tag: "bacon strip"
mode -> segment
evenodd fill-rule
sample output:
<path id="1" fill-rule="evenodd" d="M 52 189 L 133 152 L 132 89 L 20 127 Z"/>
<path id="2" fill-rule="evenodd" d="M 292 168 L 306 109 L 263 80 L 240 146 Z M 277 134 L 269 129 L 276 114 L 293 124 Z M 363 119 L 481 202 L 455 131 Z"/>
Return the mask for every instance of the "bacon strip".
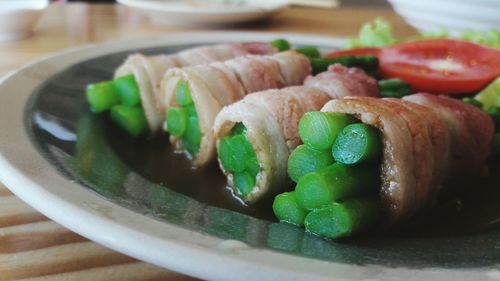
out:
<path id="1" fill-rule="evenodd" d="M 379 129 L 383 137 L 383 154 L 381 174 L 382 182 L 380 197 L 386 209 L 393 221 L 404 219 L 432 204 L 437 193 L 441 188 L 447 176 L 455 176 L 478 175 L 484 165 L 486 158 L 489 154 L 494 131 L 494 124 L 490 117 L 480 110 L 464 103 L 450 98 L 425 94 L 417 94 L 406 97 L 402 100 L 394 99 L 376 99 L 365 97 L 352 97 L 328 102 L 321 110 L 327 112 L 339 112 L 353 115 L 363 122 Z"/>
<path id="2" fill-rule="evenodd" d="M 337 65 L 327 72 L 308 79 L 310 85 L 299 87 L 292 87 L 279 90 L 271 90 L 255 93 L 247 96 L 240 101 L 223 108 L 216 118 L 214 126 L 214 130 L 217 141 L 229 134 L 233 126 L 239 122 L 243 123 L 247 129 L 247 134 L 256 154 L 262 170 L 257 176 L 256 185 L 245 201 L 253 204 L 265 195 L 278 193 L 286 186 L 288 158 L 292 150 L 301 144 L 298 132 L 298 126 L 300 119 L 306 112 L 319 110 L 328 101 L 340 95 L 337 87 L 329 87 L 330 85 L 349 84 L 363 84 L 358 87 L 342 87 L 342 95 L 348 95 L 355 96 L 360 94 L 359 89 L 363 89 L 362 94 L 378 96 L 378 87 L 375 80 L 360 70 L 350 71 L 343 66 Z M 228 182 L 232 187 L 232 175 L 224 171 L 222 164 L 219 165 L 228 178 Z M 347 75 L 348 72 L 355 75 Z"/>
<path id="3" fill-rule="evenodd" d="M 266 194 L 279 192 L 286 185 L 287 175 L 287 165 L 288 157 L 293 149 L 301 143 L 298 134 L 298 123 L 303 114 L 309 111 L 319 110 L 331 97 L 322 91 L 315 89 L 298 86 L 277 90 L 271 90 L 255 93 L 247 96 L 242 100 L 224 108 L 217 116 L 214 126 L 215 137 L 219 140 L 230 133 L 233 126 L 239 122 L 243 123 L 247 129 L 247 135 L 255 151 L 261 167 L 261 172 L 257 175 L 256 186 L 245 200 L 250 203 L 255 202 Z M 219 165 L 228 178 L 228 184 L 233 187 L 232 175 L 224 171 L 222 164 Z"/>
<path id="4" fill-rule="evenodd" d="M 450 150 L 452 162 L 450 169 L 449 176 L 453 177 L 472 176 L 478 175 L 484 167 L 484 162 L 490 153 L 491 144 L 494 132 L 494 125 L 491 118 L 481 110 L 455 99 L 444 96 L 437 96 L 429 94 L 421 93 L 403 98 L 405 100 L 426 106 L 434 111 L 443 121 L 448 129 L 450 135 L 451 143 Z"/>
<path id="5" fill-rule="evenodd" d="M 231 104 L 241 99 L 246 95 L 253 92 L 290 86 L 300 85 L 311 71 L 308 59 L 303 55 L 294 51 L 290 51 L 269 56 L 251 56 L 239 57 L 228 61 L 182 68 L 175 68 L 167 71 L 162 81 L 158 108 L 163 112 L 172 106 L 176 106 L 175 95 L 175 87 L 180 80 L 188 82 L 193 100 L 198 114 L 201 130 L 203 134 L 198 155 L 193 159 L 195 165 L 200 166 L 205 164 L 215 158 L 215 140 L 212 129 L 216 116 L 223 107 Z M 176 137 L 170 137 L 171 142 L 181 149 L 180 138 Z M 295 73 L 292 75 L 283 75 L 283 73 Z"/>
<path id="6" fill-rule="evenodd" d="M 364 96 L 379 97 L 377 81 L 368 75 L 361 69 L 355 67 L 347 68 L 339 64 L 334 64 L 329 67 L 328 70 L 315 76 L 310 76 L 305 80 L 304 85 L 308 87 L 314 87 L 329 93 L 333 97 L 340 98 L 352 95 L 355 96 Z"/>
<path id="7" fill-rule="evenodd" d="M 237 57 L 255 54 L 256 55 L 268 55 L 278 52 L 270 43 L 253 42 L 251 43 L 237 43 L 221 44 L 210 46 L 204 46 L 188 49 L 172 55 L 163 55 L 147 56 L 140 54 L 134 54 L 129 56 L 126 60 L 115 72 L 115 78 L 121 76 L 130 74 L 134 74 L 140 90 L 142 106 L 144 108 L 150 130 L 154 132 L 158 131 L 161 126 L 164 113 L 161 108 L 157 108 L 158 93 L 160 86 L 161 79 L 168 69 L 179 67 L 183 67 L 210 63 L 219 61 L 223 61 Z"/>

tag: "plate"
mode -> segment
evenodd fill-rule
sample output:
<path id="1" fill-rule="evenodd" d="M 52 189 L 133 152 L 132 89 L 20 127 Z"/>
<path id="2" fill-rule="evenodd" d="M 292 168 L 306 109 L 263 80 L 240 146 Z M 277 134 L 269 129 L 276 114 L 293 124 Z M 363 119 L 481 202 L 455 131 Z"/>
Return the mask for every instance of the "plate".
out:
<path id="1" fill-rule="evenodd" d="M 116 41 L 69 50 L 34 62 L 3 78 L 0 85 L 0 180 L 22 199 L 53 220 L 86 237 L 115 250 L 151 263 L 200 278 L 215 280 L 402 280 L 484 280 L 500 278 L 500 229 L 453 235 L 426 235 L 416 232 L 409 235 L 367 236 L 350 240 L 332 241 L 309 234 L 298 228 L 275 222 L 261 214 L 245 215 L 236 206 L 226 205 L 217 200 L 220 194 L 228 194 L 220 186 L 223 180 L 212 166 L 194 174 L 181 167 L 187 164 L 180 155 L 170 153 L 166 139 L 154 139 L 146 147 L 119 134 L 104 116 L 89 115 L 84 98 L 86 84 L 111 78 L 114 70 L 129 53 L 140 51 L 148 54 L 174 52 L 197 45 L 237 41 L 269 41 L 276 38 L 285 38 L 297 45 L 316 45 L 327 51 L 342 43 L 338 38 L 309 36 L 293 34 L 204 32 L 200 33 L 170 34 L 167 38 L 127 41 Z M 190 186 L 205 187 L 191 190 Z"/>
<path id="2" fill-rule="evenodd" d="M 133 8 L 142 10 L 151 16 L 153 22 L 160 24 L 183 25 L 199 26 L 204 25 L 218 26 L 230 24 L 238 24 L 257 21 L 269 18 L 286 8 L 289 4 L 288 1 L 282 0 L 273 1 L 259 0 L 252 0 L 232 1 L 236 4 L 224 4 L 225 1 L 215 1 L 193 0 L 186 1 L 174 0 L 118 0 L 119 3 Z"/>

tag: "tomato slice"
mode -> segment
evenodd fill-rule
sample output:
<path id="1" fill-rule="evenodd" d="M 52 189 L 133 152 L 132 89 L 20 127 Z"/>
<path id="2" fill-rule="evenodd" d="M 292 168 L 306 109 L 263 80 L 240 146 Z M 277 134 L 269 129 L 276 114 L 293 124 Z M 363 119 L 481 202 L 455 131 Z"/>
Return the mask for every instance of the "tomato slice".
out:
<path id="1" fill-rule="evenodd" d="M 380 52 L 380 48 L 372 47 L 369 47 L 365 48 L 358 48 L 345 50 L 337 51 L 330 52 L 324 55 L 323 56 L 323 57 L 328 58 L 333 58 L 345 56 L 350 55 L 356 56 L 357 55 L 369 55 L 378 56 L 379 52 Z"/>
<path id="2" fill-rule="evenodd" d="M 383 48 L 379 55 L 380 69 L 381 75 L 385 78 L 398 78 L 408 82 L 412 85 L 413 90 L 438 94 L 455 94 L 474 93 L 483 88 L 490 82 L 500 75 L 500 51 L 465 41 L 445 39 L 437 39 L 404 43 Z"/>

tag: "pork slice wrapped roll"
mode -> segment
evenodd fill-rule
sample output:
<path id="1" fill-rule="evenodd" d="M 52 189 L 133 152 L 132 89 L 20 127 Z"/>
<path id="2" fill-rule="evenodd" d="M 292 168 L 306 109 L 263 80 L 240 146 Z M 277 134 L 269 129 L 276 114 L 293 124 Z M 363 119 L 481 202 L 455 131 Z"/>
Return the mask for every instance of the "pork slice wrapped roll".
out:
<path id="1" fill-rule="evenodd" d="M 256 43 L 234 43 L 197 47 L 182 51 L 176 54 L 147 56 L 140 54 L 136 54 L 130 55 L 127 59 L 115 72 L 115 78 L 121 77 L 132 74 L 139 89 L 140 96 L 140 100 L 144 110 L 150 131 L 154 132 L 161 128 L 164 116 L 164 112 L 158 105 L 158 95 L 161 79 L 168 69 L 179 67 L 183 67 L 210 63 L 253 54 L 260 55 L 272 54 L 278 51 L 271 44 L 255 42 Z"/>
<path id="2" fill-rule="evenodd" d="M 494 131 L 494 125 L 491 121 L 491 118 L 481 110 L 455 99 L 449 98 L 445 96 L 437 96 L 429 94 L 421 93 L 405 97 L 404 100 L 422 105 L 434 111 L 446 124 L 447 132 L 450 136 L 451 142 L 449 149 L 451 160 L 448 176 L 460 179 L 466 176 L 477 176 L 483 170 L 486 159 L 490 153 L 490 145 Z"/>
<path id="3" fill-rule="evenodd" d="M 135 54 L 128 57 L 124 64 L 117 69 L 115 73 L 115 78 L 122 77 L 131 74 L 133 75 L 139 89 L 140 99 L 148 124 L 150 131 L 154 132 L 162 125 L 162 115 L 157 106 L 157 92 L 162 76 L 165 72 L 168 69 L 180 66 L 181 64 L 175 56 L 162 55 L 152 56 L 145 56 L 141 54 Z"/>
<path id="4" fill-rule="evenodd" d="M 490 117 L 479 109 L 448 97 L 434 96 L 426 94 L 419 94 L 406 97 L 402 100 L 392 99 L 375 99 L 363 97 L 352 97 L 328 102 L 323 108 L 322 112 L 344 113 L 355 117 L 363 123 L 377 128 L 381 132 L 383 146 L 380 178 L 382 182 L 380 192 L 380 197 L 382 205 L 392 221 L 402 220 L 427 207 L 433 203 L 435 196 L 442 186 L 447 176 L 454 175 L 477 175 L 482 168 L 489 152 L 494 131 L 494 125 Z M 467 170 L 465 166 L 463 160 L 467 158 Z"/>
<path id="5" fill-rule="evenodd" d="M 163 78 L 160 93 L 160 99 L 162 111 L 167 111 L 167 117 L 164 126 L 171 135 L 170 140 L 178 149 L 188 152 L 196 166 L 201 166 L 215 158 L 215 140 L 212 128 L 216 116 L 223 107 L 239 100 L 248 94 L 257 91 L 301 84 L 310 71 L 308 60 L 305 56 L 294 51 L 290 51 L 270 56 L 249 56 L 237 58 L 220 63 L 173 69 L 168 71 Z M 288 72 L 300 73 L 300 75 L 282 75 Z M 279 60 L 288 61 L 288 64 L 280 63 Z M 187 118 L 189 122 L 183 121 Z"/>
<path id="6" fill-rule="evenodd" d="M 365 95 L 378 96 L 378 88 L 375 80 L 360 70 L 350 70 L 340 65 L 335 65 L 326 73 L 307 78 L 306 82 L 308 86 L 285 88 L 285 89 L 260 92 L 249 95 L 242 100 L 226 107 L 217 116 L 214 126 L 215 137 L 217 141 L 218 156 L 221 168 L 228 178 L 229 185 L 233 187 L 235 194 L 241 197 L 246 203 L 253 203 L 267 195 L 275 194 L 286 187 L 288 164 L 288 159 L 292 150 L 301 144 L 298 129 L 299 121 L 306 112 L 317 111 L 328 101 L 334 98 L 350 95 L 355 96 L 359 94 Z M 353 84 L 360 84 L 355 87 L 334 87 L 322 86 L 323 83 L 328 85 Z M 250 151 L 249 155 L 240 153 L 246 150 Z M 348 81 L 334 81 L 336 80 L 350 80 Z"/>
<path id="7" fill-rule="evenodd" d="M 377 97 L 379 96 L 377 82 L 376 80 L 366 74 L 362 69 L 354 67 L 347 68 L 339 64 L 330 65 L 327 71 L 320 73 L 315 76 L 309 76 L 304 82 L 304 86 L 320 89 L 330 94 L 334 98 L 340 98 L 352 95 L 353 96 L 366 96 Z"/>
<path id="8" fill-rule="evenodd" d="M 319 109 L 330 99 L 329 95 L 319 90 L 299 86 L 276 90 L 271 90 L 255 93 L 232 105 L 224 108 L 218 115 L 214 125 L 214 130 L 220 157 L 221 153 L 221 139 L 230 136 L 235 125 L 244 126 L 245 133 L 237 137 L 245 136 L 249 139 L 245 149 L 252 150 L 249 154 L 241 159 L 235 159 L 234 166 L 241 166 L 232 171 L 226 170 L 224 160 L 219 159 L 221 168 L 228 178 L 228 184 L 235 188 L 235 194 L 239 195 L 246 202 L 251 203 L 256 201 L 266 194 L 278 192 L 286 185 L 288 156 L 293 148 L 300 144 L 297 128 L 300 119 L 305 112 Z M 243 181 L 250 179 L 250 184 L 244 182 L 241 184 L 235 183 L 236 177 L 243 177 Z M 236 158 L 237 154 L 225 157 Z M 256 165 L 251 167 L 246 165 Z"/>

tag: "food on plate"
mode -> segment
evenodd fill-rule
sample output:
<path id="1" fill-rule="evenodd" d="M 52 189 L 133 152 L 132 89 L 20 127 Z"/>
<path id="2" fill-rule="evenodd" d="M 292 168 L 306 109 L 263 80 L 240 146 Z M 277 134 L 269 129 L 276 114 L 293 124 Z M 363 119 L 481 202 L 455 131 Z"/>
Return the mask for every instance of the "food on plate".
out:
<path id="1" fill-rule="evenodd" d="M 228 184 L 234 189 L 234 193 L 247 203 L 253 203 L 265 196 L 275 194 L 286 187 L 288 158 L 291 151 L 300 144 L 299 133 L 299 120 L 306 112 L 319 110 L 326 102 L 332 99 L 348 96 L 378 96 L 377 81 L 358 68 L 348 68 L 336 63 L 325 72 L 313 77 L 308 77 L 302 87 L 292 87 L 279 90 L 271 90 L 252 94 L 237 102 L 222 109 L 215 119 L 214 130 L 220 166 L 228 180 Z"/>
<path id="2" fill-rule="evenodd" d="M 344 44 L 344 49 L 351 49 L 367 47 L 379 47 L 394 44 L 400 41 L 393 36 L 392 26 L 388 22 L 381 18 L 375 18 L 372 22 L 368 22 L 362 25 L 360 29 L 359 34 L 357 38 L 348 38 Z"/>
<path id="3" fill-rule="evenodd" d="M 497 79 L 490 83 L 487 87 L 482 90 L 475 96 L 473 98 L 481 103 L 484 110 L 490 110 L 491 108 L 498 107 L 500 106 L 500 75 Z"/>
<path id="4" fill-rule="evenodd" d="M 277 89 L 289 86 L 301 85 L 310 72 L 309 60 L 303 55 L 294 51 L 288 51 L 269 56 L 249 56 L 236 58 L 228 61 L 169 70 L 163 78 L 159 99 L 162 109 L 167 111 L 165 123 L 165 128 L 170 134 L 170 140 L 178 149 L 186 151 L 193 159 L 194 164 L 198 166 L 204 165 L 215 158 L 215 139 L 212 129 L 216 116 L 224 106 L 231 104 L 241 99 L 246 95 L 251 93 L 269 89 Z"/>
<path id="5" fill-rule="evenodd" d="M 121 104 L 132 107 L 142 107 L 148 125 L 143 127 L 143 131 L 148 129 L 154 132 L 159 130 L 163 121 L 163 113 L 157 109 L 156 103 L 158 91 L 161 79 L 167 70 L 171 68 L 189 66 L 227 60 L 233 58 L 252 54 L 255 55 L 263 55 L 276 53 L 277 49 L 270 43 L 251 42 L 253 43 L 230 43 L 198 47 L 184 50 L 176 54 L 147 56 L 142 54 L 134 54 L 129 56 L 121 66 L 117 68 L 114 80 L 102 82 L 98 84 L 90 85 L 87 90 L 87 98 L 93 112 L 102 112 L 109 109 L 114 105 Z"/>
<path id="6" fill-rule="evenodd" d="M 377 19 L 373 24 L 363 27 L 359 39 L 347 41 L 356 49 L 339 50 L 323 54 L 314 46 L 293 47 L 286 39 L 278 39 L 268 43 L 248 43 L 224 44 L 191 49 L 172 56 L 153 56 L 133 55 L 117 70 L 113 81 L 107 81 L 87 86 L 87 97 L 92 113 L 109 112 L 110 119 L 132 137 L 143 135 L 146 131 L 157 132 L 162 125 L 174 147 L 188 155 L 196 169 L 207 169 L 216 158 L 236 204 L 259 208 L 268 204 L 279 221 L 303 227 L 314 234 L 334 239 L 353 235 L 375 225 L 390 226 L 401 223 L 436 206 L 439 194 L 459 192 L 456 183 L 488 174 L 487 163 L 500 159 L 500 50 L 460 40 L 415 38 L 408 40 L 395 39 L 388 23 Z"/>
<path id="7" fill-rule="evenodd" d="M 449 35 L 445 28 L 437 32 L 427 32 L 407 38 L 397 38 L 393 33 L 391 24 L 382 18 L 377 18 L 372 21 L 366 23 L 361 26 L 358 37 L 347 39 L 344 44 L 346 51 L 358 49 L 389 46 L 397 43 L 408 42 L 431 39 L 451 39 L 462 40 L 494 48 L 500 48 L 500 30 L 494 28 L 484 32 L 468 30 L 459 35 Z"/>
<path id="8" fill-rule="evenodd" d="M 477 92 L 500 75 L 500 50 L 494 49 L 463 41 L 444 39 L 437 39 L 397 44 L 382 48 L 378 56 L 380 61 L 380 72 L 383 78 L 398 78 L 410 83 L 414 91 L 420 91 L 441 94 L 465 94 Z"/>
<path id="9" fill-rule="evenodd" d="M 411 86 L 408 82 L 398 79 L 392 78 L 394 79 L 391 79 L 379 80 L 378 83 L 380 91 L 380 96 L 382 97 L 386 97 L 401 98 L 405 96 L 409 95 L 413 93 Z"/>
<path id="10" fill-rule="evenodd" d="M 199 47 L 186 50 L 174 55 L 167 55 L 145 56 L 141 54 L 131 55 L 116 71 L 114 80 L 88 85 L 86 95 L 91 111 L 95 113 L 110 111 L 116 124 L 131 136 L 136 137 L 148 132 L 153 133 L 158 132 L 165 117 L 165 108 L 160 99 L 159 89 L 162 79 L 166 74 L 167 70 L 174 68 L 208 64 L 212 62 L 223 61 L 227 59 L 246 56 L 261 56 L 273 54 L 278 51 L 285 52 L 291 49 L 290 43 L 284 39 L 277 39 L 267 43 L 236 43 Z M 348 66 L 356 66 L 363 69 L 373 76 L 378 76 L 378 59 L 373 56 L 350 56 L 335 58 L 322 58 L 318 48 L 311 46 L 305 46 L 293 49 L 308 58 L 315 75 L 326 70 L 330 64 L 338 63 Z M 301 76 L 300 72 L 294 73 L 289 66 L 290 71 L 282 75 Z M 182 117 L 184 113 L 171 112 L 172 116 Z M 174 131 L 181 129 L 183 124 L 179 123 L 181 127 L 173 128 Z M 266 79 L 264 74 L 261 80 Z M 248 85 L 247 81 L 241 81 Z M 272 88 L 276 85 L 268 85 Z M 112 107 L 118 107 L 112 111 Z"/>
<path id="11" fill-rule="evenodd" d="M 390 223 L 401 221 L 432 206 L 435 202 L 437 194 L 445 183 L 457 181 L 466 177 L 478 176 L 482 173 L 491 150 L 495 129 L 492 119 L 480 109 L 449 97 L 420 93 L 399 99 L 391 98 L 350 97 L 329 101 L 317 115 L 323 114 L 325 119 L 342 114 L 356 118 L 356 123 L 346 125 L 333 141 L 328 139 L 328 149 L 323 151 L 332 155 L 335 163 L 304 175 L 300 177 L 293 195 L 277 195 L 273 206 L 279 219 L 298 225 L 304 225 L 306 229 L 316 234 L 332 238 L 348 236 L 375 223 L 385 214 Z M 318 135 L 325 135 L 332 132 L 327 126 L 317 126 Z M 304 145 L 312 148 L 317 147 L 315 143 L 304 138 Z M 303 213 L 299 217 L 297 208 Z M 306 159 L 305 165 L 312 161 Z"/>

